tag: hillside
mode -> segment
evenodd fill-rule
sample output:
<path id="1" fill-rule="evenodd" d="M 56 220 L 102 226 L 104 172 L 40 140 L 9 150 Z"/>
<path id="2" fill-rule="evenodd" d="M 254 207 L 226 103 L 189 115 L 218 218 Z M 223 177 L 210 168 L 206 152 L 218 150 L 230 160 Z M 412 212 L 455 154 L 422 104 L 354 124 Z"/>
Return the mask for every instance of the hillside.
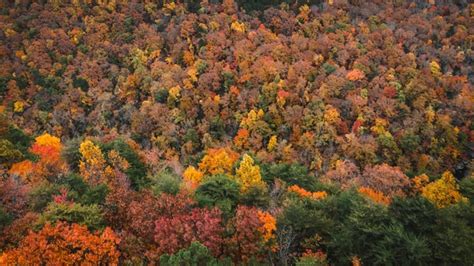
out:
<path id="1" fill-rule="evenodd" d="M 195 1 L 47 0 L 39 1 L 19 0 L 0 3 L 0 235 L 0 265 L 64 264 L 103 265 L 474 265 L 474 225 L 474 5 L 463 1 L 336 0 L 320 1 Z"/>

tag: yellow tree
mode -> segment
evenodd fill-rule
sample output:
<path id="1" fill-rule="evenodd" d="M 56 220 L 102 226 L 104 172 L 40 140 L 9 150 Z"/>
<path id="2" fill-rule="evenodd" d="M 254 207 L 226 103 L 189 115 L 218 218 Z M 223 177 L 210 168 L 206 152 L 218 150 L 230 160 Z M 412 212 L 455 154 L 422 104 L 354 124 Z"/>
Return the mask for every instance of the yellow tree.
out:
<path id="1" fill-rule="evenodd" d="M 438 207 L 441 208 L 446 207 L 452 204 L 455 204 L 466 199 L 459 193 L 459 187 L 454 177 L 451 172 L 447 171 L 443 173 L 441 178 L 435 181 L 428 184 L 421 189 L 421 195 L 429 200 Z"/>
<path id="2" fill-rule="evenodd" d="M 195 167 L 191 166 L 190 166 L 184 171 L 183 176 L 184 180 L 188 181 L 195 184 L 199 184 L 201 181 L 204 175 L 201 171 L 197 170 Z"/>
<path id="3" fill-rule="evenodd" d="M 268 151 L 270 152 L 274 150 L 278 143 L 277 136 L 275 135 L 273 135 L 269 140 L 267 147 Z"/>
<path id="4" fill-rule="evenodd" d="M 254 161 L 249 155 L 245 154 L 241 162 L 239 167 L 236 171 L 236 175 L 235 176 L 237 180 L 241 185 L 241 189 L 244 193 L 246 191 L 251 187 L 261 186 L 263 187 L 265 186 L 260 173 L 260 169 L 258 165 L 254 165 Z"/>
<path id="5" fill-rule="evenodd" d="M 88 182 L 93 184 L 97 184 L 100 182 L 101 178 L 104 173 L 104 170 L 106 166 L 106 161 L 102 152 L 99 146 L 95 145 L 92 141 L 86 140 L 81 143 L 79 150 L 82 156 L 79 167 L 81 176 Z"/>
<path id="6" fill-rule="evenodd" d="M 217 149 L 209 149 L 199 164 L 199 169 L 202 173 L 207 174 L 215 175 L 216 174 L 230 174 L 232 169 L 233 165 L 238 158 L 238 154 L 231 150 L 227 148 L 219 148 Z"/>

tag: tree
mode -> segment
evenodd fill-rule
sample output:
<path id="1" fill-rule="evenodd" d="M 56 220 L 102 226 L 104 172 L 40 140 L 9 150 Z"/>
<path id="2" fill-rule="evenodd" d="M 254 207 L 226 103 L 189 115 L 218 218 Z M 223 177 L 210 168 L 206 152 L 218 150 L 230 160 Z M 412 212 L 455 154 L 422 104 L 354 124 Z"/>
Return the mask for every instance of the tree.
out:
<path id="1" fill-rule="evenodd" d="M 62 145 L 60 139 L 47 133 L 41 135 L 36 138 L 34 143 L 31 148 L 31 152 L 36 155 L 40 156 L 41 159 L 47 161 L 54 161 L 59 160 L 62 149 Z"/>
<path id="2" fill-rule="evenodd" d="M 155 221 L 154 240 L 156 244 L 156 255 L 168 254 L 172 254 L 184 248 L 188 248 L 192 242 L 197 241 L 201 243 L 209 249 L 214 256 L 220 256 L 222 249 L 224 228 L 222 227 L 221 212 L 218 208 L 210 209 L 193 208 L 189 213 L 181 214 L 177 214 L 170 216 L 161 216 Z"/>
<path id="3" fill-rule="evenodd" d="M 410 183 L 408 177 L 403 173 L 399 167 L 392 167 L 386 164 L 380 164 L 382 165 L 369 166 L 365 167 L 364 171 L 360 179 L 360 185 L 371 188 L 377 190 L 390 197 L 397 195 L 404 195 Z"/>
<path id="4" fill-rule="evenodd" d="M 314 188 L 315 184 L 315 177 L 310 175 L 310 174 L 306 166 L 300 164 L 276 163 L 272 163 L 270 164 L 263 164 L 261 168 L 262 177 L 267 184 L 271 184 L 277 179 L 283 180 L 285 182 L 289 185 L 297 185 L 303 188 L 310 190 Z"/>
<path id="5" fill-rule="evenodd" d="M 55 181 L 67 171 L 67 166 L 60 156 L 62 149 L 62 145 L 60 139 L 49 134 L 45 133 L 35 138 L 35 141 L 29 150 L 33 154 L 40 158 L 35 162 L 28 160 L 13 164 L 10 170 L 10 173 L 18 175 L 28 182 L 37 184 L 44 181 Z"/>
<path id="6" fill-rule="evenodd" d="M 21 159 L 22 159 L 23 155 L 19 150 L 15 148 L 13 144 L 9 141 L 5 139 L 0 139 L 0 164 L 9 167 L 11 163 L 13 163 Z"/>
<path id="7" fill-rule="evenodd" d="M 264 187 L 265 184 L 262 179 L 260 172 L 260 168 L 258 165 L 254 165 L 254 160 L 249 155 L 245 154 L 241 162 L 239 167 L 236 171 L 235 179 L 241 184 L 241 191 L 243 192 L 247 191 L 251 187 Z"/>
<path id="8" fill-rule="evenodd" d="M 234 180 L 225 175 L 219 174 L 221 175 L 217 175 L 209 177 L 196 189 L 195 196 L 196 200 L 200 206 L 214 207 L 215 206 L 219 208 L 225 215 L 229 215 L 234 209 L 239 201 L 240 185 Z"/>
<path id="9" fill-rule="evenodd" d="M 88 229 L 95 231 L 104 228 L 104 223 L 102 215 L 101 210 L 98 205 L 84 205 L 77 203 L 52 202 L 48 205 L 46 209 L 41 215 L 38 221 L 38 224 L 41 225 L 48 223 L 56 223 L 60 221 L 82 225 L 86 225 Z"/>
<path id="10" fill-rule="evenodd" d="M 233 229 L 231 237 L 228 244 L 229 251 L 227 251 L 234 261 L 238 261 L 247 262 L 251 259 L 261 259 L 263 250 L 263 245 L 264 241 L 262 233 L 266 231 L 263 227 L 264 223 L 258 216 L 258 211 L 255 207 L 237 206 L 235 217 L 229 222 Z"/>
<path id="11" fill-rule="evenodd" d="M 390 216 L 386 208 L 380 205 L 360 205 L 353 209 L 342 226 L 338 227 L 333 234 L 329 245 L 330 257 L 339 263 L 345 262 L 349 262 L 353 256 L 358 256 L 363 264 L 393 264 L 401 261 L 405 264 L 425 264 L 429 262 L 430 258 L 430 252 L 427 242 L 422 238 L 411 232 L 405 230 L 404 227 Z"/>
<path id="12" fill-rule="evenodd" d="M 166 266 L 185 265 L 193 266 L 204 265 L 220 265 L 217 259 L 213 257 L 211 253 L 207 247 L 198 242 L 192 242 L 188 248 L 179 250 L 177 253 L 168 255 L 169 254 L 162 255 L 160 258 L 160 265 Z"/>
<path id="13" fill-rule="evenodd" d="M 338 160 L 335 165 L 335 168 L 328 171 L 322 179 L 324 182 L 335 183 L 340 185 L 343 189 L 348 188 L 355 185 L 358 185 L 360 181 L 360 172 L 357 166 L 353 163 L 347 160 L 342 161 Z"/>
<path id="14" fill-rule="evenodd" d="M 66 264 L 118 264 L 120 254 L 117 248 L 120 240 L 110 228 L 105 228 L 103 232 L 92 233 L 88 231 L 86 227 L 75 224 L 70 225 L 60 222 L 55 225 L 46 224 L 43 229 L 36 233 L 31 231 L 20 243 L 19 247 L 11 250 L 8 250 L 0 256 L 0 263 L 8 265 L 43 264 L 54 264 L 59 262 Z"/>
<path id="15" fill-rule="evenodd" d="M 201 183 L 202 180 L 204 175 L 201 171 L 197 170 L 195 167 L 191 166 L 187 167 L 183 174 L 183 176 L 184 180 L 192 183 L 197 184 Z"/>
<path id="16" fill-rule="evenodd" d="M 429 200 L 438 207 L 441 208 L 446 207 L 452 204 L 455 204 L 461 201 L 463 201 L 466 199 L 459 193 L 459 187 L 453 175 L 448 171 L 443 173 L 441 178 L 435 181 L 428 184 L 421 189 L 421 195 Z"/>
<path id="17" fill-rule="evenodd" d="M 165 193 L 175 195 L 180 191 L 180 188 L 182 180 L 179 176 L 172 172 L 168 170 L 163 170 L 163 171 L 157 174 L 151 178 L 151 189 L 154 193 L 156 195 L 160 195 L 161 193 Z M 182 175 L 185 176 L 185 174 Z"/>
<path id="18" fill-rule="evenodd" d="M 275 239 L 275 232 L 277 228 L 276 225 L 276 218 L 268 212 L 262 211 L 259 210 L 257 214 L 258 214 L 258 217 L 262 223 L 262 225 L 259 229 L 261 234 L 262 234 L 264 242 L 269 242 Z"/>
<path id="19" fill-rule="evenodd" d="M 228 148 L 220 148 L 216 149 L 211 149 L 207 150 L 207 154 L 203 158 L 199 164 L 199 170 L 205 173 L 213 175 L 218 174 L 227 174 L 231 173 L 233 165 L 238 158 L 238 154 Z"/>
<path id="20" fill-rule="evenodd" d="M 100 147 L 96 145 L 90 140 L 86 140 L 81 143 L 80 150 L 79 148 L 82 158 L 79 165 L 79 169 L 81 174 L 85 181 L 91 184 L 98 184 L 104 181 L 103 178 L 106 165 L 106 161 Z"/>

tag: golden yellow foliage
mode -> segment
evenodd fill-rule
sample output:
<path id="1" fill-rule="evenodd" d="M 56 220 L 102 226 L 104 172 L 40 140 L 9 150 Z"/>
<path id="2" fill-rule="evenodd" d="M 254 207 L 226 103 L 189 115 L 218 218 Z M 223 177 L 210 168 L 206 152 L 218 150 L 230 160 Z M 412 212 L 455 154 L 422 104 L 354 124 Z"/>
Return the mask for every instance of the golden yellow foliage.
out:
<path id="1" fill-rule="evenodd" d="M 23 50 L 17 50 L 15 53 L 16 56 L 23 61 L 26 61 L 27 57 L 27 56 Z"/>
<path id="2" fill-rule="evenodd" d="M 270 151 L 270 152 L 274 150 L 277 145 L 277 137 L 276 135 L 272 135 L 270 139 L 267 146 L 268 151 Z"/>
<path id="3" fill-rule="evenodd" d="M 425 115 L 428 122 L 430 123 L 434 122 L 436 114 L 436 113 L 432 107 L 431 105 L 429 106 L 428 106 L 425 112 Z"/>
<path id="4" fill-rule="evenodd" d="M 187 73 L 189 77 L 192 82 L 197 82 L 198 80 L 198 74 L 197 70 L 195 66 L 193 66 L 188 69 Z"/>
<path id="5" fill-rule="evenodd" d="M 424 186 L 425 187 L 429 182 L 429 178 L 426 174 L 422 174 L 415 177 L 411 180 L 413 186 L 413 190 L 418 191 L 416 192 L 421 192 Z"/>
<path id="6" fill-rule="evenodd" d="M 460 194 L 458 185 L 456 182 L 455 178 L 451 172 L 447 171 L 443 173 L 441 178 L 435 181 L 428 184 L 421 189 L 421 195 L 429 200 L 439 208 L 447 207 L 452 204 L 455 204 L 466 199 Z"/>
<path id="7" fill-rule="evenodd" d="M 184 171 L 183 176 L 184 180 L 189 181 L 193 183 L 199 184 L 201 181 L 204 175 L 201 171 L 197 170 L 195 167 L 191 166 L 190 166 Z"/>
<path id="8" fill-rule="evenodd" d="M 384 119 L 380 118 L 376 118 L 375 123 L 375 124 L 372 128 L 371 126 L 371 131 L 378 135 L 384 134 L 386 132 L 386 128 L 388 125 L 388 121 Z"/>
<path id="9" fill-rule="evenodd" d="M 227 148 L 219 148 L 217 149 L 209 149 L 199 164 L 199 170 L 204 173 L 207 173 L 212 175 L 219 174 L 227 174 L 231 173 L 233 165 L 238 158 L 238 154 L 231 150 Z"/>
<path id="10" fill-rule="evenodd" d="M 189 66 L 193 65 L 195 59 L 194 54 L 190 51 L 187 50 L 183 52 L 183 61 Z"/>
<path id="11" fill-rule="evenodd" d="M 108 157 L 109 161 L 113 167 L 119 169 L 123 171 L 124 170 L 128 169 L 130 166 L 130 165 L 126 159 L 121 156 L 120 155 L 116 150 L 112 150 L 108 153 Z"/>
<path id="12" fill-rule="evenodd" d="M 35 142 L 30 149 L 30 152 L 39 156 L 39 160 L 36 162 L 32 162 L 28 160 L 12 165 L 10 173 L 19 175 L 27 182 L 34 183 L 43 181 L 49 177 L 56 176 L 60 173 L 66 171 L 67 166 L 60 156 L 62 148 L 62 145 L 60 139 L 47 133 L 46 133 L 35 138 Z"/>
<path id="13" fill-rule="evenodd" d="M 39 136 L 35 138 L 35 142 L 29 150 L 34 154 L 40 156 L 42 161 L 47 162 L 55 162 L 59 161 L 60 154 L 62 149 L 62 145 L 60 139 L 47 133 Z"/>
<path id="14" fill-rule="evenodd" d="M 440 76 L 441 74 L 441 69 L 439 64 L 435 61 L 431 61 L 430 63 L 430 67 L 431 73 L 435 76 Z"/>
<path id="15" fill-rule="evenodd" d="M 17 32 L 11 28 L 6 28 L 4 31 L 4 32 L 6 36 L 6 37 L 10 37 L 16 34 Z"/>
<path id="16" fill-rule="evenodd" d="M 176 5 L 174 1 L 172 1 L 172 2 L 164 4 L 162 10 L 163 8 L 164 13 L 167 15 L 171 15 L 176 9 Z"/>
<path id="17" fill-rule="evenodd" d="M 82 156 L 79 167 L 81 176 L 87 181 L 94 184 L 97 184 L 101 178 L 106 164 L 103 154 L 99 146 L 95 145 L 92 141 L 86 140 L 81 143 L 79 150 Z"/>
<path id="18" fill-rule="evenodd" d="M 309 6 L 305 4 L 306 5 L 302 5 L 299 9 L 299 13 L 297 17 L 297 19 L 301 21 L 302 22 L 307 21 L 311 12 L 311 10 Z"/>
<path id="19" fill-rule="evenodd" d="M 175 98 L 173 99 L 177 99 L 180 95 L 181 88 L 178 84 L 177 86 L 175 86 L 169 89 L 169 93 L 170 97 Z"/>
<path id="20" fill-rule="evenodd" d="M 215 21 L 211 21 L 210 23 L 209 21 L 209 26 L 211 29 L 212 30 L 218 30 L 220 28 L 220 24 L 219 23 Z"/>
<path id="21" fill-rule="evenodd" d="M 237 22 L 239 21 L 233 21 L 231 25 L 231 29 L 237 32 L 241 32 L 241 33 L 245 32 L 246 28 L 245 29 L 245 24 L 243 23 Z"/>
<path id="22" fill-rule="evenodd" d="M 14 104 L 14 112 L 21 113 L 19 112 L 23 112 L 24 108 L 24 103 L 21 101 L 16 101 Z"/>
<path id="23" fill-rule="evenodd" d="M 246 128 L 250 128 L 258 121 L 263 118 L 264 114 L 264 112 L 261 108 L 257 111 L 256 111 L 252 109 L 247 115 L 247 116 L 242 119 L 240 125 L 241 127 Z"/>
<path id="24" fill-rule="evenodd" d="M 327 123 L 332 124 L 334 124 L 340 122 L 340 115 L 337 109 L 331 106 L 328 106 L 324 112 L 324 119 Z"/>
<path id="25" fill-rule="evenodd" d="M 250 187 L 265 186 L 265 184 L 262 179 L 260 172 L 260 168 L 258 165 L 254 165 L 254 160 L 249 155 L 245 154 L 241 162 L 239 167 L 236 171 L 236 175 L 235 176 L 237 180 L 241 185 L 241 189 L 243 192 L 247 191 Z"/>
<path id="26" fill-rule="evenodd" d="M 35 144 L 39 145 L 40 146 L 46 146 L 53 147 L 59 150 L 61 146 L 61 142 L 60 139 L 47 133 L 44 134 L 35 138 Z"/>

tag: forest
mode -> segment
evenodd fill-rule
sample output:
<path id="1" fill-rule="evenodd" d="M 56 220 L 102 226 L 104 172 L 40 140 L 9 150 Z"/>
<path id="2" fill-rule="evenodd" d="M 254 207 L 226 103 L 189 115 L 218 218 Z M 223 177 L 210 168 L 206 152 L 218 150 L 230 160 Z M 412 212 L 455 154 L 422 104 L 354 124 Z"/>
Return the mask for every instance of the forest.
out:
<path id="1" fill-rule="evenodd" d="M 474 4 L 464 0 L 189 0 L 8 0 L 0 1 L 0 265 L 161 265 L 180 266 L 283 265 L 310 266 L 349 265 L 474 265 Z"/>

